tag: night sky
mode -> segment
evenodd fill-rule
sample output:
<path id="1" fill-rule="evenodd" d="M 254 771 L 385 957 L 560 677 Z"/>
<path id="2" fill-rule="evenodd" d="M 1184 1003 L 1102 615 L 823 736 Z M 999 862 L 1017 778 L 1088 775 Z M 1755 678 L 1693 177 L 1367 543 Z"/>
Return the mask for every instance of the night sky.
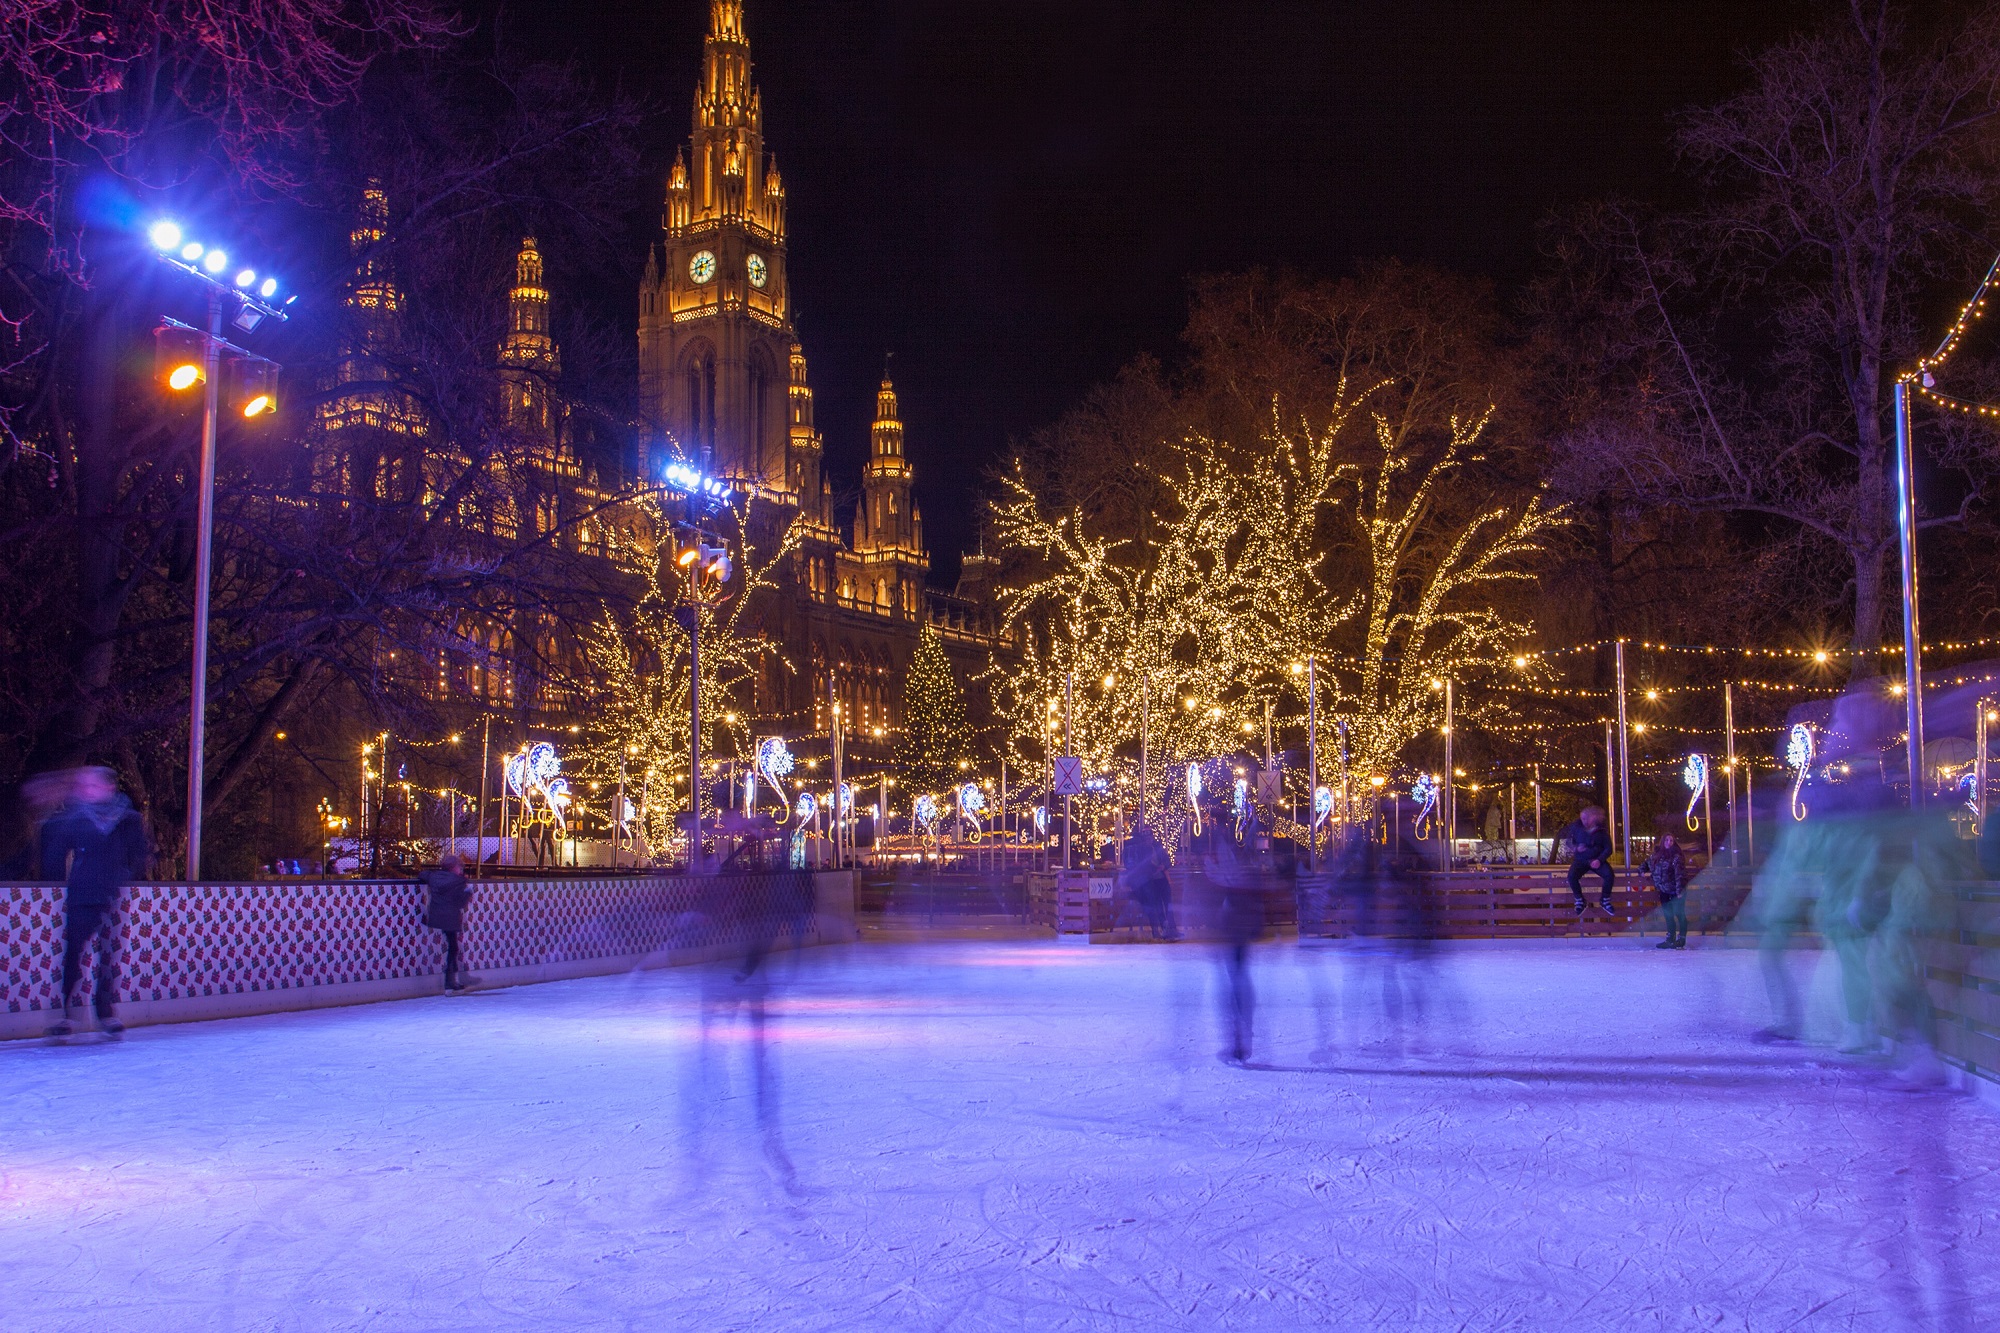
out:
<path id="1" fill-rule="evenodd" d="M 1797 0 L 1743 4 L 1597 0 L 1205 3 L 886 0 L 748 0 L 746 19 L 769 145 L 786 177 L 796 306 L 836 485 L 857 482 L 884 353 L 891 352 L 938 577 L 948 580 L 972 534 L 978 475 L 1014 438 L 1049 422 L 1138 352 L 1173 354 L 1192 274 L 1263 264 L 1338 276 L 1362 258 L 1395 255 L 1489 275 L 1505 289 L 1534 271 L 1536 222 L 1563 204 L 1608 193 L 1671 199 L 1677 190 L 1669 137 L 1676 110 L 1733 92 L 1743 75 L 1739 54 L 1781 35 L 1812 12 Z M 509 8 L 504 29 L 537 53 L 566 58 L 664 108 L 655 130 L 661 176 L 686 134 L 708 0 L 569 0 Z M 603 314 L 634 327 L 631 290 Z"/>

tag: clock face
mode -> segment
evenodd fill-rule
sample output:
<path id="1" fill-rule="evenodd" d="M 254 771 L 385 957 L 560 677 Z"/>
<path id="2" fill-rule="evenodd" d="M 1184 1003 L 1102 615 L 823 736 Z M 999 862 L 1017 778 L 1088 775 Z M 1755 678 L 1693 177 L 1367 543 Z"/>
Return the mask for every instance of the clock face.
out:
<path id="1" fill-rule="evenodd" d="M 710 251 L 704 250 L 695 254 L 690 260 L 689 269 L 690 276 L 696 284 L 704 284 L 710 281 L 716 272 L 716 256 Z"/>
<path id="2" fill-rule="evenodd" d="M 749 280 L 754 287 L 761 289 L 765 286 L 769 276 L 767 264 L 762 256 L 752 253 L 747 260 L 747 273 Z"/>

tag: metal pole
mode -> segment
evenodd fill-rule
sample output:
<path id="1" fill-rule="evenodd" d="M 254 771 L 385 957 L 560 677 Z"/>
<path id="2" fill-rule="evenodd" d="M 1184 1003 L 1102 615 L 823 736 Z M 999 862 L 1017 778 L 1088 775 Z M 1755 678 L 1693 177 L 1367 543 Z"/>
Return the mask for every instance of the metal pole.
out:
<path id="1" fill-rule="evenodd" d="M 1732 869 L 1740 865 L 1740 843 L 1737 830 L 1738 812 L 1736 801 L 1736 776 L 1737 762 L 1733 716 L 1733 691 L 1731 683 L 1725 682 L 1724 686 L 1726 751 L 1729 788 L 1728 794 L 1731 823 L 1730 838 L 1731 862 Z"/>
<path id="2" fill-rule="evenodd" d="M 1149 776 L 1150 685 L 1150 677 L 1142 677 L 1142 721 L 1139 808 L 1139 817 L 1141 822 L 1145 821 L 1147 804 L 1147 787 Z"/>
<path id="3" fill-rule="evenodd" d="M 1316 870 L 1317 848 L 1316 830 L 1318 778 L 1316 708 L 1316 658 L 1309 654 L 1307 661 L 1309 785 L 1305 822 L 1308 835 L 1308 870 Z"/>
<path id="4" fill-rule="evenodd" d="M 1539 764 L 1536 763 L 1533 770 L 1533 793 L 1534 797 L 1536 853 L 1537 862 L 1541 863 L 1542 853 L 1539 845 L 1542 832 L 1542 810 L 1541 789 L 1539 775 Z"/>
<path id="5" fill-rule="evenodd" d="M 1456 827 L 1454 749 L 1453 745 L 1454 695 L 1454 681 L 1448 677 L 1444 680 L 1445 706 L 1444 747 L 1444 798 L 1445 832 L 1441 869 L 1448 873 L 1452 866 Z"/>
<path id="6" fill-rule="evenodd" d="M 690 752 L 691 758 L 688 839 L 688 862 L 690 874 L 702 874 L 706 869 L 701 830 L 700 794 L 701 790 L 701 714 L 699 664 L 699 605 L 691 600 L 687 625 L 690 637 L 690 711 L 691 723 Z"/>
<path id="7" fill-rule="evenodd" d="M 1630 801 L 1629 734 L 1626 703 L 1625 640 L 1619 639 L 1615 645 L 1617 682 L 1619 782 L 1619 794 L 1624 867 L 1629 869 L 1633 864 Z"/>
<path id="8" fill-rule="evenodd" d="M 1904 637 L 1907 744 L 1911 809 L 1923 805 L 1923 757 L 1924 739 L 1921 687 L 1921 655 L 1913 461 L 1908 380 L 1897 380 L 1894 393 Z"/>
<path id="9" fill-rule="evenodd" d="M 1703 801 L 1703 821 L 1706 834 L 1707 858 L 1705 865 L 1712 864 L 1714 859 L 1714 848 L 1711 791 L 1712 783 L 1712 775 L 1707 775 L 1702 791 Z M 1706 765 L 1706 755 L 1703 761 Z"/>
<path id="10" fill-rule="evenodd" d="M 490 714 L 484 719 L 482 742 L 482 764 L 474 871 L 475 877 L 483 878 L 484 849 L 485 808 L 488 798 L 488 777 L 490 769 Z"/>
<path id="11" fill-rule="evenodd" d="M 620 853 L 627 774 L 627 758 L 621 754 L 619 780 L 611 831 L 612 869 L 620 868 Z"/>
<path id="12" fill-rule="evenodd" d="M 219 412 L 219 370 L 222 327 L 222 301 L 220 289 L 211 288 L 209 299 L 209 336 L 205 343 L 204 412 L 199 467 L 196 561 L 192 637 L 192 679 L 187 800 L 187 882 L 199 880 L 201 855 L 207 647 L 212 553 L 213 495 Z"/>
<path id="13" fill-rule="evenodd" d="M 1975 801 L 1979 828 L 1982 833 L 1987 811 L 1987 754 L 1988 700 L 1982 697 L 1976 704 Z"/>
<path id="14" fill-rule="evenodd" d="M 1609 824 L 1613 843 L 1617 840 L 1618 825 L 1617 812 L 1617 775 L 1613 731 L 1615 724 L 1607 721 L 1605 741 L 1606 781 L 1605 795 L 1607 820 Z"/>
<path id="15" fill-rule="evenodd" d="M 1515 782 L 1510 779 L 1508 786 L 1508 819 L 1509 865 L 1518 864 L 1518 836 Z"/>
<path id="16" fill-rule="evenodd" d="M 844 867 L 844 853 L 845 811 L 843 797 L 844 766 L 843 761 L 843 722 L 840 702 L 836 696 L 831 705 L 830 747 L 832 752 L 833 779 L 832 838 L 835 870 Z"/>
<path id="17" fill-rule="evenodd" d="M 1072 728 L 1072 711 L 1074 674 L 1073 670 L 1066 674 L 1064 705 L 1064 749 L 1066 755 L 1073 756 L 1075 752 Z M 1073 813 L 1073 797 L 1065 794 L 1063 816 L 1063 869 L 1072 869 Z"/>
<path id="18" fill-rule="evenodd" d="M 1337 726 L 1340 743 L 1339 757 L 1340 761 L 1340 822 L 1343 849 L 1347 846 L 1350 804 L 1348 726 L 1345 719 L 1338 719 Z"/>

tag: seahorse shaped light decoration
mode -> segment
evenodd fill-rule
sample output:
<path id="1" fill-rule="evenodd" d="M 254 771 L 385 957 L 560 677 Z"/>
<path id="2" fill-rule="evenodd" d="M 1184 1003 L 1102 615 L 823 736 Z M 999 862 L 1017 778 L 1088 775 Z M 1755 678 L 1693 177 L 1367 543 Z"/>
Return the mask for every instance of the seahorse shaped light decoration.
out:
<path id="1" fill-rule="evenodd" d="M 793 869 L 805 868 L 806 839 L 809 826 L 816 823 L 818 806 L 816 798 L 809 792 L 800 792 L 792 806 L 796 824 L 790 840 L 790 864 Z"/>
<path id="2" fill-rule="evenodd" d="M 1319 846 L 1320 829 L 1330 816 L 1334 807 L 1334 795 L 1330 786 L 1321 786 L 1316 789 L 1313 806 L 1312 841 L 1315 848 Z"/>
<path id="3" fill-rule="evenodd" d="M 955 789 L 958 809 L 961 821 L 971 826 L 970 841 L 978 842 L 984 833 L 983 819 L 987 806 L 985 794 L 976 783 L 967 782 Z"/>
<path id="4" fill-rule="evenodd" d="M 786 800 L 786 790 L 780 779 L 793 771 L 795 761 L 782 736 L 771 736 L 760 740 L 755 758 L 755 772 L 769 782 L 782 800 Z"/>
<path id="5" fill-rule="evenodd" d="M 913 814 L 916 822 L 925 838 L 935 840 L 939 811 L 938 803 L 935 797 L 929 794 L 918 795 L 914 803 Z"/>
<path id="6" fill-rule="evenodd" d="M 1200 766 L 1194 762 L 1186 765 L 1185 784 L 1193 815 L 1193 828 L 1195 836 L 1200 836 L 1203 832 L 1201 815 L 1200 800 L 1202 786 Z"/>
<path id="7" fill-rule="evenodd" d="M 1699 824 L 1694 815 L 1695 808 L 1707 792 L 1710 780 L 1709 764 L 1705 754 L 1691 753 L 1687 758 L 1682 775 L 1684 783 L 1691 792 L 1685 814 L 1686 827 L 1690 832 L 1698 830 Z"/>
<path id="8" fill-rule="evenodd" d="M 1411 796 L 1417 807 L 1413 822 L 1413 835 L 1420 840 L 1426 840 L 1431 835 L 1425 831 L 1427 826 L 1437 833 L 1443 831 L 1437 825 L 1437 809 L 1439 794 L 1437 781 L 1428 772 L 1419 775 L 1411 788 Z"/>
<path id="9" fill-rule="evenodd" d="M 538 742 L 525 751 L 510 755 L 503 766 L 504 779 L 526 811 L 532 812 L 539 801 L 559 829 L 563 827 L 571 798 L 568 783 L 560 775 L 560 760 L 554 746 L 547 742 Z"/>
<path id="10" fill-rule="evenodd" d="M 1246 778 L 1238 777 L 1234 781 L 1232 791 L 1232 809 L 1235 838 L 1240 843 L 1244 838 L 1250 807 L 1248 783 Z"/>
<path id="11" fill-rule="evenodd" d="M 1034 808 L 1033 821 L 1037 836 L 1046 836 L 1048 825 L 1047 806 L 1041 805 Z"/>
<path id="12" fill-rule="evenodd" d="M 1796 771 L 1791 799 L 1791 815 L 1796 822 L 1803 822 L 1810 811 L 1802 798 L 1803 788 L 1808 779 L 1816 748 L 1813 730 L 1808 724 L 1801 722 L 1792 727 L 1788 736 L 1786 752 L 1787 762 Z"/>

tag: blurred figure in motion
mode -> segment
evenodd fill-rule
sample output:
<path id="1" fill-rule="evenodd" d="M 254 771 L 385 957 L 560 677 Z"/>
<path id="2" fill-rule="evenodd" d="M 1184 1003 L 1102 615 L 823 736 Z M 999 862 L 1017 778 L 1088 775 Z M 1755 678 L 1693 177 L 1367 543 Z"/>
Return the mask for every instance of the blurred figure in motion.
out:
<path id="1" fill-rule="evenodd" d="M 1253 1051 L 1255 997 L 1250 968 L 1250 947 L 1262 936 L 1266 925 L 1265 893 L 1255 855 L 1256 819 L 1253 812 L 1240 828 L 1220 800 L 1209 802 L 1203 818 L 1203 830 L 1194 843 L 1197 864 L 1203 870 L 1211 923 L 1220 947 L 1223 1022 L 1226 1044 L 1221 1056 L 1230 1064 L 1246 1063 Z"/>
<path id="2" fill-rule="evenodd" d="M 797 1173 L 783 1142 L 778 1076 L 770 1041 L 771 1013 L 776 983 L 772 954 L 775 947 L 788 940 L 795 950 L 804 945 L 812 923 L 814 886 L 810 873 L 786 870 L 747 882 L 706 876 L 696 879 L 699 908 L 682 916 L 682 948 L 719 940 L 741 959 L 736 964 L 712 963 L 703 968 L 698 1036 L 684 1101 L 691 1129 L 690 1152 L 705 1165 L 703 1144 L 709 1104 L 727 1098 L 727 1074 L 719 1066 L 716 1047 L 730 1039 L 736 1018 L 743 1018 L 759 1143 L 766 1166 L 788 1192 L 797 1193 Z"/>
<path id="3" fill-rule="evenodd" d="M 1437 964 L 1436 945 L 1441 929 L 1438 915 L 1404 852 L 1379 846 L 1371 840 L 1357 846 L 1356 855 L 1343 862 L 1341 892 L 1348 899 L 1354 935 L 1349 951 L 1354 963 L 1349 982 L 1350 1011 L 1357 1019 L 1367 1012 L 1366 996 L 1372 988 L 1379 1002 L 1380 1026 L 1374 1029 L 1373 1042 L 1394 1054 L 1403 1052 L 1412 1037 L 1425 1040 L 1437 1009 L 1455 1012 L 1461 1007 L 1453 986 Z"/>
<path id="4" fill-rule="evenodd" d="M 1171 898 L 1167 852 L 1149 826 L 1141 819 L 1126 842 L 1121 876 L 1145 920 L 1151 937 L 1157 940 L 1173 938 L 1170 914 Z"/>
<path id="5" fill-rule="evenodd" d="M 1610 861 L 1611 840 L 1606 823 L 1605 811 L 1601 807 L 1589 806 L 1581 811 L 1578 819 L 1560 833 L 1559 841 L 1567 842 L 1572 849 L 1572 860 L 1567 879 L 1574 901 L 1574 913 L 1580 917 L 1587 907 L 1583 879 L 1588 873 L 1601 876 L 1600 907 L 1605 914 L 1611 914 L 1614 877 Z"/>
<path id="6" fill-rule="evenodd" d="M 65 880 L 65 932 L 61 982 L 62 1017 L 46 1031 L 56 1041 L 73 1033 L 68 1011 L 79 977 L 84 946 L 95 941 L 94 1006 L 101 1032 L 114 1039 L 124 1031 L 115 1014 L 118 961 L 118 900 L 124 888 L 141 874 L 148 851 L 139 815 L 118 789 L 112 769 L 86 766 L 69 774 L 67 801 L 45 822 L 40 833 L 42 878 Z"/>
<path id="7" fill-rule="evenodd" d="M 464 909 L 472 894 L 464 874 L 465 864 L 461 855 L 449 853 L 442 858 L 438 869 L 421 873 L 416 881 L 428 890 L 423 919 L 425 925 L 442 932 L 445 943 L 443 984 L 445 992 L 454 992 L 476 983 L 478 978 L 459 974 L 460 946 Z"/>
<path id="8" fill-rule="evenodd" d="M 1661 908 L 1668 934 L 1666 940 L 1655 947 L 1661 949 L 1685 949 L 1687 936 L 1687 916 L 1684 896 L 1689 880 L 1688 864 L 1674 834 L 1665 834 L 1659 840 L 1655 851 L 1645 864 L 1648 875 L 1661 901 Z"/>

